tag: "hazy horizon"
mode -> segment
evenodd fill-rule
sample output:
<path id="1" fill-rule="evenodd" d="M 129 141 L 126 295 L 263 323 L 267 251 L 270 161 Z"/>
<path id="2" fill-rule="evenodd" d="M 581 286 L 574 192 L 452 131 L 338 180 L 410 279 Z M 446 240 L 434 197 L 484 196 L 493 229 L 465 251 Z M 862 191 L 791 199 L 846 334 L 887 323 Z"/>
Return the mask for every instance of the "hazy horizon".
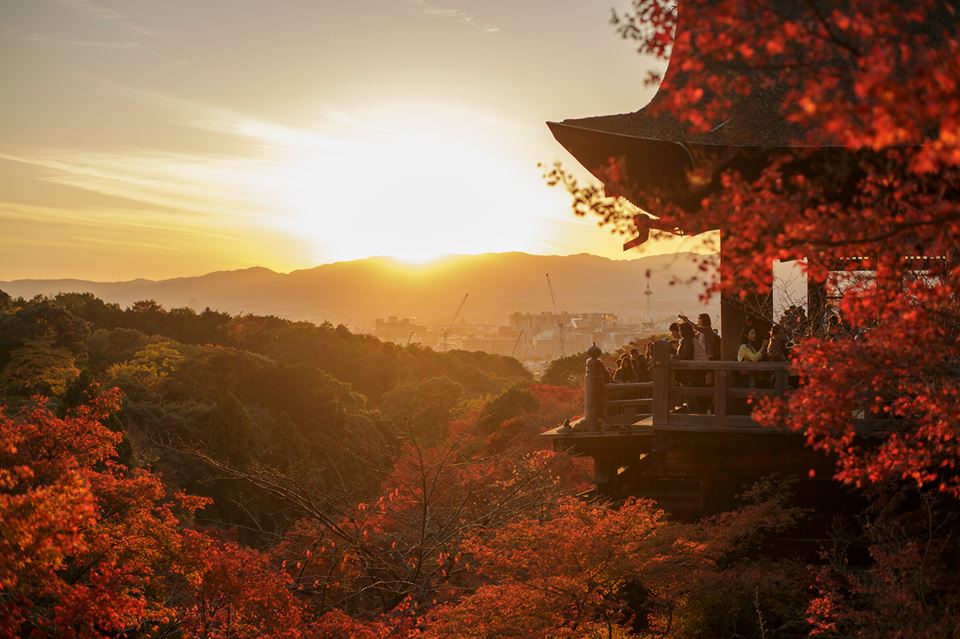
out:
<path id="1" fill-rule="evenodd" d="M 88 293 L 126 307 L 140 300 L 153 299 L 166 308 L 210 308 L 234 314 L 274 315 L 297 320 L 330 321 L 356 327 L 370 327 L 376 317 L 417 317 L 430 322 L 447 322 L 459 302 L 469 293 L 463 317 L 485 322 L 502 322 L 513 312 L 537 313 L 554 309 L 544 273 L 551 275 L 557 310 L 573 312 L 613 312 L 623 317 L 637 317 L 646 313 L 646 272 L 651 273 L 651 315 L 662 316 L 682 310 L 690 314 L 700 311 L 700 284 L 682 285 L 699 274 L 696 261 L 679 255 L 650 256 L 636 260 L 613 260 L 595 255 L 543 256 L 514 252 L 508 253 L 455 256 L 431 265 L 408 264 L 392 258 L 366 258 L 284 273 L 267 270 L 246 269 L 159 280 L 135 280 L 100 282 L 72 278 L 45 280 L 27 279 L 0 283 L 0 288 L 14 297 L 54 296 L 60 293 Z"/>
<path id="2" fill-rule="evenodd" d="M 253 265 L 234 268 L 223 268 L 167 277 L 133 277 L 115 280 L 85 278 L 72 275 L 41 277 L 6 277 L 0 271 L 0 282 L 77 280 L 98 283 L 120 283 L 144 280 L 154 282 L 199 277 L 212 274 L 261 269 L 280 275 L 288 275 L 327 266 L 367 261 L 391 261 L 395 267 L 402 270 L 419 271 L 429 271 L 434 267 L 461 258 L 484 257 L 494 257 L 516 255 L 536 257 L 578 257 L 582 256 L 620 262 L 633 262 L 656 256 L 676 256 L 679 260 L 689 255 L 707 255 L 708 253 L 693 250 L 668 252 L 642 253 L 632 252 L 621 258 L 616 258 L 583 251 L 563 254 L 553 253 L 538 253 L 526 251 L 496 251 L 469 253 L 455 253 L 440 255 L 432 259 L 421 261 L 408 260 L 390 255 L 372 255 L 358 258 L 317 263 L 287 270 L 282 270 L 262 265 Z"/>

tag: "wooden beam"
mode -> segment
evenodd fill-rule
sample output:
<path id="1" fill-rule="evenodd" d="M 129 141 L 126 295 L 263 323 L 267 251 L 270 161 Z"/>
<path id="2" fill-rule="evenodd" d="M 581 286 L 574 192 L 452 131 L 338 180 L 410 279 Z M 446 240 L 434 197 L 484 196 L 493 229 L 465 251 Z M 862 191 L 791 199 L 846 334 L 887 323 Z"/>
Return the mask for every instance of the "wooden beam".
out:
<path id="1" fill-rule="evenodd" d="M 715 417 L 722 418 L 727 415 L 728 379 L 728 371 L 724 370 L 716 370 L 714 373 L 714 386 L 713 391 L 714 407 L 713 409 Z"/>
<path id="2" fill-rule="evenodd" d="M 712 371 L 721 370 L 743 372 L 775 372 L 788 370 L 788 362 L 753 362 L 719 361 L 710 360 L 706 361 L 680 360 L 674 360 L 669 363 L 670 368 L 677 370 L 697 370 Z"/>

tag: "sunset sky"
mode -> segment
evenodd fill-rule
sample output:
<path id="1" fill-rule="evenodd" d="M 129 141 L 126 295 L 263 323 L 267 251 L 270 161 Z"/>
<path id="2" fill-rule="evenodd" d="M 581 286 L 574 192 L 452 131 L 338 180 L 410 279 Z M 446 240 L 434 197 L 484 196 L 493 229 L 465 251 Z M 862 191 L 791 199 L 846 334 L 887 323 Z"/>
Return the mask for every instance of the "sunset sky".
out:
<path id="1" fill-rule="evenodd" d="M 100 279 L 158 278 L 259 265 L 282 271 L 373 255 L 390 255 L 419 262 L 444 254 L 513 250 L 560 254 L 590 252 L 622 259 L 621 239 L 571 215 L 565 195 L 544 185 L 536 162 L 576 164 L 550 136 L 544 121 L 636 110 L 652 95 L 642 82 L 646 62 L 614 34 L 608 22 L 612 1 L 468 0 L 2 0 L 0 16 L 0 278 L 65 277 Z M 677 246 L 661 244 L 647 250 L 661 253 Z"/>

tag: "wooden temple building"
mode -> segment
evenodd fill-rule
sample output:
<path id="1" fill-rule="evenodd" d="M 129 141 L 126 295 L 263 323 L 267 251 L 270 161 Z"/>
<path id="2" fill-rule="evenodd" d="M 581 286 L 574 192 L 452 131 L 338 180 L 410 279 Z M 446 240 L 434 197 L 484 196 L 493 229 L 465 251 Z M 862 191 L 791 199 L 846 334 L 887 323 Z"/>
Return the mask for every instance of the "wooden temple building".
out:
<path id="1" fill-rule="evenodd" d="M 729 290 L 721 294 L 722 359 L 715 361 L 678 361 L 672 358 L 668 342 L 655 343 L 652 382 L 628 384 L 604 383 L 598 349 L 594 346 L 586 363 L 584 418 L 544 433 L 555 449 L 594 458 L 596 491 L 614 499 L 630 496 L 651 496 L 676 517 L 690 519 L 729 509 L 743 486 L 772 473 L 799 478 L 799 491 L 807 503 L 823 502 L 836 493 L 831 460 L 804 445 L 803 435 L 759 426 L 751 419 L 746 398 L 787 393 L 790 373 L 786 362 L 738 363 L 735 358 L 747 313 Z M 788 153 L 801 139 L 805 148 L 803 173 L 810 179 L 832 179 L 825 173 L 852 152 L 834 143 L 824 131 L 821 144 L 810 145 L 819 133 L 788 121 L 782 113 L 787 88 L 766 70 L 717 68 L 711 60 L 683 64 L 698 52 L 676 45 L 660 88 L 649 105 L 636 112 L 547 123 L 556 140 L 599 180 L 606 180 L 611 159 L 617 159 L 622 174 L 613 193 L 656 215 L 650 203 L 667 201 L 694 213 L 704 197 L 722 188 L 721 175 L 731 168 L 748 177 L 755 176 L 774 159 Z M 682 119 L 670 112 L 670 89 L 698 81 L 686 76 L 685 68 L 705 68 L 716 74 L 738 73 L 754 90 L 730 95 L 730 112 L 706 133 L 690 133 Z M 677 374 L 693 369 L 712 375 L 712 384 L 696 387 L 677 385 Z M 890 421 L 859 420 L 858 429 L 864 437 L 889 427 Z M 721 220 L 719 228 L 682 229 L 690 234 L 719 229 L 722 259 L 723 238 L 733 231 Z M 789 0 L 771 0 L 795 13 L 814 4 Z M 748 388 L 747 375 L 764 376 L 764 383 Z M 680 3 L 677 34 L 685 28 L 683 7 Z M 704 406 L 702 411 L 676 410 L 683 404 Z M 836 99 L 854 99 L 840 90 Z M 810 297 L 811 317 L 817 312 Z"/>

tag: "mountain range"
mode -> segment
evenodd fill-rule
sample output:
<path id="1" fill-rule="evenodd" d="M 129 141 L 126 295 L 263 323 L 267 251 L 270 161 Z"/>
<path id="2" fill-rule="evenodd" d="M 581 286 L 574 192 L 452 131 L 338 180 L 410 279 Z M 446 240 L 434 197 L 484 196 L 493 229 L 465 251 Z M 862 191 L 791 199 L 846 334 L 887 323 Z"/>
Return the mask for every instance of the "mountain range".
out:
<path id="1" fill-rule="evenodd" d="M 515 252 L 449 256 L 427 265 L 414 265 L 383 256 L 322 265 L 285 274 L 259 267 L 162 280 L 137 279 L 123 282 L 99 282 L 71 279 L 0 281 L 0 288 L 13 296 L 55 295 L 60 292 L 89 292 L 109 302 L 127 306 L 138 300 L 153 299 L 168 308 L 187 306 L 199 311 L 206 307 L 231 313 L 271 314 L 295 320 L 328 321 L 361 328 L 371 328 L 375 318 L 391 316 L 410 317 L 436 324 L 449 321 L 465 294 L 470 294 L 462 313 L 465 321 L 502 322 L 512 312 L 539 312 L 553 309 L 545 275 L 549 272 L 559 310 L 574 312 L 606 311 L 637 321 L 646 317 L 645 289 L 649 270 L 651 314 L 654 319 L 674 315 L 679 310 L 691 315 L 702 310 L 697 298 L 702 285 L 682 283 L 699 275 L 697 257 L 687 253 L 652 256 L 629 260 L 613 260 L 593 255 L 547 256 Z"/>

